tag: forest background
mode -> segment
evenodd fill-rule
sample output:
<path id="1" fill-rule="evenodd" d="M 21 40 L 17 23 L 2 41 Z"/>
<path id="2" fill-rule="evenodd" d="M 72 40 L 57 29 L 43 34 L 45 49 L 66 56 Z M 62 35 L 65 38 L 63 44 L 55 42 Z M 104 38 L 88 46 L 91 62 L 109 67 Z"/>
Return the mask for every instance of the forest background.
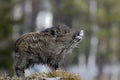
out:
<path id="1" fill-rule="evenodd" d="M 9 74 L 13 74 L 13 68 L 14 60 L 13 56 L 14 52 L 14 47 L 16 39 L 21 35 L 27 32 L 36 31 L 40 31 L 46 28 L 51 27 L 59 23 L 63 23 L 76 30 L 80 30 L 81 29 L 85 30 L 85 35 L 82 42 L 78 45 L 78 47 L 74 49 L 73 54 L 69 55 L 69 56 L 65 62 L 67 62 L 64 64 L 65 70 L 72 72 L 77 73 L 81 75 L 82 80 L 120 80 L 120 67 L 119 69 L 120 63 L 120 0 L 0 0 L 0 72 L 8 72 Z"/>

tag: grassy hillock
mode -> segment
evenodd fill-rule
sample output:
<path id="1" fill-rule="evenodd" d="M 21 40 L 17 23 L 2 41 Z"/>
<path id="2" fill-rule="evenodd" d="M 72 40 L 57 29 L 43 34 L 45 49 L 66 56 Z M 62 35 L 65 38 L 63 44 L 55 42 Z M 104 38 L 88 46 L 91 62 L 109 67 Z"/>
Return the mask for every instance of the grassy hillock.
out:
<path id="1" fill-rule="evenodd" d="M 49 74 L 43 73 L 35 73 L 30 76 L 25 79 L 27 80 L 80 80 L 80 79 L 79 75 L 71 73 L 60 71 L 58 72 L 50 72 Z M 0 76 L 0 80 L 24 80 L 22 78 L 18 77 L 15 76 L 11 77 L 5 74 L 4 74 Z"/>

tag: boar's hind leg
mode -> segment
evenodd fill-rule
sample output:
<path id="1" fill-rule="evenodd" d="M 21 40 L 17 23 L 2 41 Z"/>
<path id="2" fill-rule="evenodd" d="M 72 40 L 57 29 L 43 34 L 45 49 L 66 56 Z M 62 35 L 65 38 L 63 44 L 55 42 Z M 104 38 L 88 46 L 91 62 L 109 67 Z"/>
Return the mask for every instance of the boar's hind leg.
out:
<path id="1" fill-rule="evenodd" d="M 22 77 L 26 76 L 24 75 L 24 71 L 26 67 L 26 60 L 25 56 L 23 57 L 16 57 L 16 62 L 15 67 L 16 75 Z"/>
<path id="2" fill-rule="evenodd" d="M 24 69 L 16 66 L 15 68 L 16 74 L 18 77 L 24 77 Z"/>

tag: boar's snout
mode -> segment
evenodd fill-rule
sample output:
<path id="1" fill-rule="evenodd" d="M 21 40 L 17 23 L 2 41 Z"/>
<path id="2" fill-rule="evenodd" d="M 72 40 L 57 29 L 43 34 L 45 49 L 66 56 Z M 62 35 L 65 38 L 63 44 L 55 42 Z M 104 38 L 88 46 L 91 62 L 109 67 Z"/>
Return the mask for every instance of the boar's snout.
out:
<path id="1" fill-rule="evenodd" d="M 81 41 L 84 35 L 84 30 L 79 30 L 81 31 L 76 34 L 74 39 L 73 42 L 77 42 Z"/>

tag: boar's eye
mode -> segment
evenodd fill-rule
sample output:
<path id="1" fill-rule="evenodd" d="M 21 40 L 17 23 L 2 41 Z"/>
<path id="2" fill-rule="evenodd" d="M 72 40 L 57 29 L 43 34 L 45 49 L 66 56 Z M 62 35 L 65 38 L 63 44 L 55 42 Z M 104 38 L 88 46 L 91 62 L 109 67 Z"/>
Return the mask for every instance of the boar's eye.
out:
<path id="1" fill-rule="evenodd" d="M 51 33 L 51 35 L 55 36 L 54 35 L 56 34 L 54 30 L 52 30 Z"/>
<path id="2" fill-rule="evenodd" d="M 64 30 L 64 34 L 70 33 L 70 31 L 68 30 Z"/>

